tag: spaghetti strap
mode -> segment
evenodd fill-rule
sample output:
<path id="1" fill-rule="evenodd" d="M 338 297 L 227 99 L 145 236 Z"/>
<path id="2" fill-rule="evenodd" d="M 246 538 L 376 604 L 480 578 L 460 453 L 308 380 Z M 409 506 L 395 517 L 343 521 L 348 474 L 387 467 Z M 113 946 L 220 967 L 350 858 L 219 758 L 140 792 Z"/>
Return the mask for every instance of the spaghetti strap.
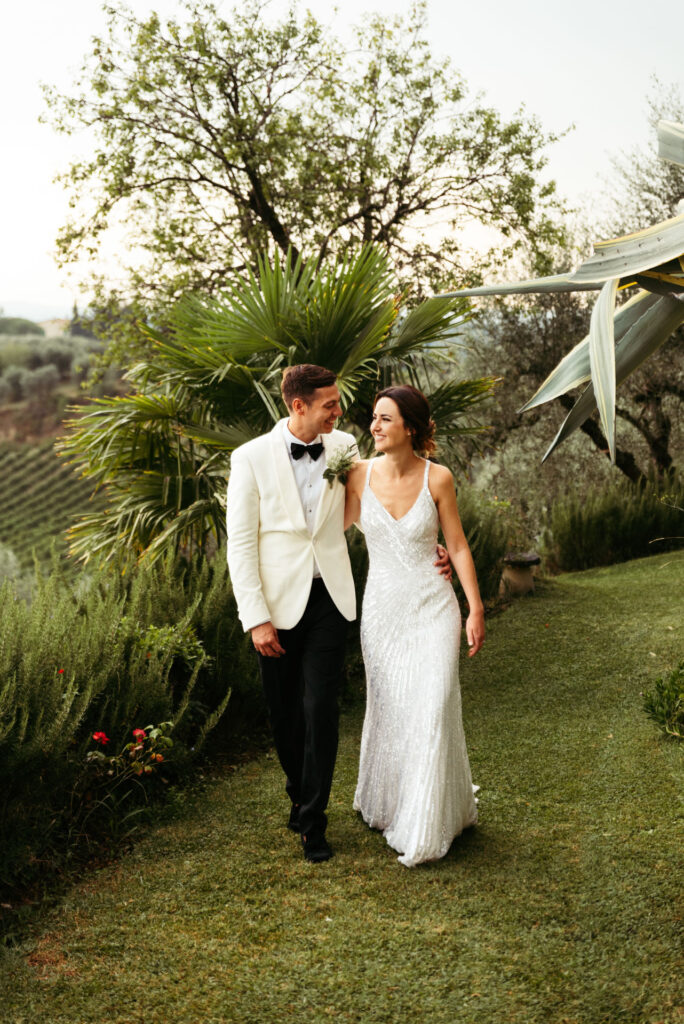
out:
<path id="1" fill-rule="evenodd" d="M 425 471 L 423 485 L 424 488 L 427 488 L 428 484 L 428 478 L 430 466 L 430 460 L 426 458 L 425 463 L 426 463 L 425 467 Z"/>
<path id="2" fill-rule="evenodd" d="M 370 479 L 371 471 L 374 459 L 369 459 L 368 462 L 367 472 L 366 479 L 366 487 L 370 487 Z"/>

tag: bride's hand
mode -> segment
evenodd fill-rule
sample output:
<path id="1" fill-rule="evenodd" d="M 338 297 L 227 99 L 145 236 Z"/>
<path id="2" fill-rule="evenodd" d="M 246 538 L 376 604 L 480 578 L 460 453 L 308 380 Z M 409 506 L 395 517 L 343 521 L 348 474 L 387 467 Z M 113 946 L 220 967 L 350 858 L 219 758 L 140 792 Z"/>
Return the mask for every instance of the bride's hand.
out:
<path id="1" fill-rule="evenodd" d="M 466 633 L 469 651 L 468 652 L 469 657 L 474 656 L 481 648 L 483 644 L 485 636 L 484 613 L 484 609 L 480 609 L 470 613 L 466 622 Z"/>
<path id="2" fill-rule="evenodd" d="M 449 555 L 446 549 L 441 545 L 437 543 L 436 552 L 439 558 L 433 563 L 439 570 L 439 574 L 444 576 L 448 582 L 451 582 L 452 576 L 452 568 Z"/>

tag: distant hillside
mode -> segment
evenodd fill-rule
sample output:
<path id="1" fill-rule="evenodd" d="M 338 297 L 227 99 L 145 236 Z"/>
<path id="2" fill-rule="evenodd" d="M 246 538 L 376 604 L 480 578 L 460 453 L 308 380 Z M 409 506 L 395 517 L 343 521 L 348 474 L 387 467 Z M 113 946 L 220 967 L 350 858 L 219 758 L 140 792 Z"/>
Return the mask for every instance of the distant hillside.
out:
<path id="1" fill-rule="evenodd" d="M 0 546 L 11 549 L 22 569 L 32 568 L 34 553 L 41 561 L 48 558 L 53 540 L 59 552 L 66 555 L 67 545 L 65 532 L 77 516 L 93 510 L 94 502 L 89 500 L 93 485 L 91 481 L 79 478 L 72 468 L 56 455 L 51 439 L 36 445 L 7 442 L 0 443 Z M 99 507 L 103 499 L 95 499 L 95 507 Z"/>

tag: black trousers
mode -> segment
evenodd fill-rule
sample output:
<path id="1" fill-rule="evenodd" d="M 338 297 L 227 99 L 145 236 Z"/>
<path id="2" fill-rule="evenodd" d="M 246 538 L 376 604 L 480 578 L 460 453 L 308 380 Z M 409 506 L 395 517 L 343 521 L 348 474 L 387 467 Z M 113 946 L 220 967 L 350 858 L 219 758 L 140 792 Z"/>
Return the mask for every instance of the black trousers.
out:
<path id="1" fill-rule="evenodd" d="M 261 677 L 278 757 L 287 778 L 286 790 L 292 802 L 301 805 L 300 824 L 302 833 L 308 835 L 325 831 L 327 820 L 325 813 L 330 793 L 338 743 L 339 699 L 344 657 L 347 621 L 334 604 L 322 580 L 317 577 L 314 581 L 302 619 L 290 630 L 278 630 L 279 641 L 287 653 L 277 658 L 258 655 Z"/>

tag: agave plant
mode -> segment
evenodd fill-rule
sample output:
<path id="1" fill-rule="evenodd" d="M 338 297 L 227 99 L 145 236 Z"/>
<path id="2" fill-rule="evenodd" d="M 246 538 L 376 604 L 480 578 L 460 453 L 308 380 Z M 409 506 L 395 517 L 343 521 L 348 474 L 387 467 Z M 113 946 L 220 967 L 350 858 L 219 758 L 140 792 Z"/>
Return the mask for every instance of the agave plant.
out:
<path id="1" fill-rule="evenodd" d="M 434 394 L 433 404 L 439 439 L 448 447 L 462 434 L 480 429 L 469 420 L 469 413 L 493 391 L 494 378 L 460 381 L 435 376 L 436 356 L 447 358 L 459 325 L 467 315 L 467 306 L 461 298 L 432 298 L 404 315 L 396 298 L 387 256 L 377 248 L 366 247 L 358 254 L 319 268 L 314 260 L 260 260 L 258 270 L 231 284 L 220 298 L 189 297 L 176 304 L 163 330 L 145 327 L 155 349 L 155 360 L 130 369 L 131 395 L 95 400 L 78 419 L 72 420 L 60 450 L 109 495 L 108 509 L 82 518 L 70 531 L 71 553 L 84 560 L 97 556 L 113 557 L 125 549 L 153 559 L 170 548 L 204 552 L 215 545 L 224 531 L 225 489 L 230 453 L 236 446 L 265 431 L 285 413 L 279 393 L 283 367 L 305 361 L 326 366 L 337 373 L 347 428 L 366 431 L 374 390 L 392 380 L 411 380 Z"/>
<path id="2" fill-rule="evenodd" d="M 661 346 L 684 321 L 684 218 L 683 214 L 629 235 L 596 243 L 593 255 L 572 273 L 508 284 L 493 285 L 449 293 L 443 297 L 454 297 L 596 290 L 600 293 L 592 311 L 589 335 L 561 360 L 531 399 L 521 408 L 522 412 L 555 398 L 571 389 L 589 382 L 564 421 L 542 461 L 598 408 L 601 422 L 608 441 L 611 460 L 615 462 L 615 388 Z M 661 120 L 658 125 L 659 156 L 684 167 L 684 125 Z M 639 289 L 626 303 L 616 308 L 618 290 L 635 287 Z"/>

